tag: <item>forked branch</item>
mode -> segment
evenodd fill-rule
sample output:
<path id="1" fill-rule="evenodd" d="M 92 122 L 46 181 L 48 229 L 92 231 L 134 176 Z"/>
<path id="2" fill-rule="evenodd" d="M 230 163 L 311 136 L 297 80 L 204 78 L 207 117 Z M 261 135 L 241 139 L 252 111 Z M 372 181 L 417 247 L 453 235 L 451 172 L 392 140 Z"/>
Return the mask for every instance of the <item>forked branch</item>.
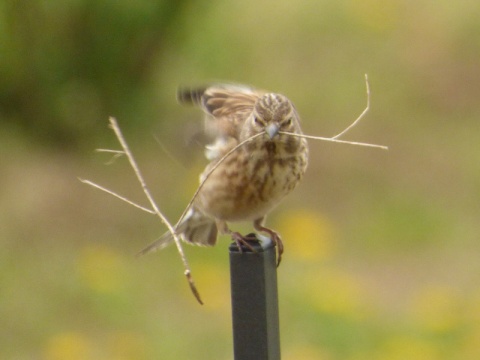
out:
<path id="1" fill-rule="evenodd" d="M 140 209 L 152 214 L 156 214 L 165 225 L 173 237 L 185 269 L 184 273 L 189 283 L 190 288 L 195 297 L 200 304 L 203 304 L 199 293 L 196 287 L 184 252 L 180 241 L 173 227 L 160 210 L 153 198 L 139 169 L 137 164 L 121 131 L 115 118 L 111 117 L 109 118 L 110 125 L 123 149 L 123 152 L 127 157 L 132 168 L 153 210 L 144 207 L 132 202 L 124 197 L 113 192 L 88 180 L 79 179 L 85 183 L 108 193 Z M 116 154 L 122 153 L 122 152 L 103 150 L 100 151 L 112 152 Z"/>

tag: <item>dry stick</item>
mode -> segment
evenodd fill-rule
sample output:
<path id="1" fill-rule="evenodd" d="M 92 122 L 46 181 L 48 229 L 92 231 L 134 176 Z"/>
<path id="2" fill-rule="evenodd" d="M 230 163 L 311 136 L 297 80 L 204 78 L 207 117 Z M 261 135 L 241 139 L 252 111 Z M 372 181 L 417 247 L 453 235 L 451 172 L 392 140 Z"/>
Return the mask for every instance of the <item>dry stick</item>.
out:
<path id="1" fill-rule="evenodd" d="M 110 165 L 114 163 L 116 159 L 120 158 L 121 156 L 125 155 L 125 152 L 120 150 L 102 149 L 97 149 L 94 151 L 99 152 L 111 153 L 114 154 L 111 159 L 107 162 L 104 164 L 109 165 Z"/>
<path id="2" fill-rule="evenodd" d="M 366 89 L 367 97 L 367 104 L 365 108 L 362 113 L 358 116 L 356 120 L 346 128 L 338 134 L 330 138 L 314 136 L 294 133 L 280 132 L 280 134 L 287 134 L 298 137 L 309 139 L 319 140 L 326 141 L 334 142 L 367 147 L 378 148 L 385 150 L 389 150 L 387 146 L 366 143 L 341 140 L 337 139 L 351 129 L 363 118 L 370 108 L 370 88 L 367 74 L 365 74 Z"/>
<path id="3" fill-rule="evenodd" d="M 89 180 L 78 178 L 81 182 L 103 191 L 139 209 L 151 214 L 156 215 L 155 211 L 147 208 L 132 201 L 125 197 Z M 111 160 L 106 163 L 108 165 L 112 164 L 116 159 L 126 154 L 121 150 L 101 149 L 97 149 L 94 151 L 99 152 L 112 153 L 114 154 Z"/>
<path id="4" fill-rule="evenodd" d="M 181 215 L 178 221 L 175 226 L 176 229 L 186 215 L 191 206 L 198 195 L 199 192 L 207 180 L 216 168 L 227 158 L 234 152 L 242 146 L 247 143 L 258 137 L 263 135 L 265 133 L 259 133 L 250 137 L 238 144 L 224 155 L 222 158 L 220 158 L 204 177 L 201 182 L 184 211 Z"/>
<path id="5" fill-rule="evenodd" d="M 187 168 L 176 158 L 158 138 L 158 137 L 154 135 L 153 137 L 154 139 L 160 147 L 162 151 L 166 154 L 169 159 L 179 167 L 185 170 Z"/>
<path id="6" fill-rule="evenodd" d="M 192 292 L 200 304 L 203 304 L 198 291 L 196 287 L 185 255 L 179 239 L 173 227 L 161 212 L 153 199 L 133 156 L 124 138 L 114 117 L 109 117 L 110 124 L 116 135 L 137 177 L 137 178 L 141 185 L 146 196 L 155 212 L 171 233 L 173 237 L 185 269 L 184 273 L 189 283 Z"/>
<path id="7" fill-rule="evenodd" d="M 339 137 L 347 132 L 357 124 L 369 110 L 370 106 L 370 89 L 369 85 L 368 76 L 369 75 L 365 74 L 366 89 L 367 97 L 367 103 L 366 107 L 357 119 L 349 126 L 348 127 L 338 134 L 332 137 L 332 139 L 334 139 L 339 138 Z"/>
<path id="8" fill-rule="evenodd" d="M 94 151 L 99 152 L 112 153 L 120 156 L 124 154 L 125 154 L 125 152 L 121 150 L 104 149 L 97 149 Z"/>
<path id="9" fill-rule="evenodd" d="M 139 209 L 154 215 L 156 215 L 155 211 L 144 207 L 140 205 L 135 203 L 128 199 L 108 189 L 91 181 L 79 178 L 81 182 L 96 188 L 105 192 Z"/>
<path id="10" fill-rule="evenodd" d="M 300 134 L 285 132 L 279 132 L 280 134 L 284 134 L 298 137 L 302 138 L 318 140 L 333 142 L 337 143 L 341 143 L 359 146 L 377 148 L 385 150 L 388 150 L 388 146 L 374 144 L 359 142 L 350 141 L 335 139 L 337 138 L 328 138 L 315 136 Z"/>
<path id="11" fill-rule="evenodd" d="M 199 303 L 203 304 L 198 291 L 193 280 L 189 266 L 179 240 L 172 226 L 160 211 L 153 199 L 137 165 L 134 159 L 115 119 L 110 117 L 110 126 L 114 131 L 124 151 L 104 149 L 97 149 L 96 152 L 102 152 L 113 153 L 114 157 L 109 163 L 113 162 L 117 158 L 122 155 L 126 155 L 146 195 L 154 210 L 149 209 L 138 204 L 106 188 L 91 181 L 79 178 L 81 182 L 103 191 L 139 209 L 151 214 L 159 216 L 161 220 L 168 228 L 174 239 L 185 269 L 185 274 L 189 283 L 192 292 Z"/>

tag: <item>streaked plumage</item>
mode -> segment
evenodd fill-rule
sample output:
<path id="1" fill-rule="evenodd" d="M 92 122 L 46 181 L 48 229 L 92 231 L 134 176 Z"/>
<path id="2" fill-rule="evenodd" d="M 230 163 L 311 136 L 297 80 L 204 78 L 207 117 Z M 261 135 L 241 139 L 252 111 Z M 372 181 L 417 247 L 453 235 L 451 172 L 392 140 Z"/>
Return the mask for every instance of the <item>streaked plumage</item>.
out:
<path id="1" fill-rule="evenodd" d="M 279 260 L 283 251 L 282 243 L 278 234 L 262 225 L 264 218 L 300 181 L 307 167 L 308 159 L 308 147 L 305 139 L 289 135 L 284 133 L 301 133 L 298 115 L 292 103 L 285 96 L 238 85 L 220 84 L 202 88 L 182 89 L 178 92 L 178 99 L 181 104 L 192 104 L 200 107 L 206 113 L 205 132 L 215 140 L 206 147 L 206 156 L 210 163 L 199 178 L 201 183 L 222 157 L 241 142 L 256 134 L 264 134 L 245 144 L 230 155 L 212 172 L 201 188 L 190 210 L 177 228 L 177 232 L 183 240 L 199 245 L 215 245 L 218 232 L 231 234 L 236 243 L 245 241 L 242 236 L 228 228 L 227 222 L 252 221 L 256 230 L 266 232 L 278 246 Z M 162 248 L 172 241 L 172 236 L 166 233 L 157 241 L 141 252 L 143 253 Z"/>

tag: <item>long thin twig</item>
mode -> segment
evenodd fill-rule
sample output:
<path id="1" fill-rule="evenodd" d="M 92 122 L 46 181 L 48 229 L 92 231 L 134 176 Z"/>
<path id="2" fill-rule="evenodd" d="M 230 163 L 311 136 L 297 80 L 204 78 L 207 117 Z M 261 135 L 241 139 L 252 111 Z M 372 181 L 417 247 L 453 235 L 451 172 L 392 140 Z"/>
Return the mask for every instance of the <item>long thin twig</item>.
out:
<path id="1" fill-rule="evenodd" d="M 176 229 L 186 215 L 193 203 L 206 181 L 221 163 L 238 149 L 247 143 L 251 141 L 260 136 L 264 135 L 263 133 L 259 133 L 252 136 L 241 142 L 234 147 L 215 163 L 215 164 L 203 178 L 199 186 L 192 197 L 184 211 L 181 215 L 178 221 L 175 226 Z"/>
<path id="2" fill-rule="evenodd" d="M 354 122 L 338 134 L 332 137 L 332 139 L 336 139 L 346 133 L 358 123 L 369 110 L 370 106 L 370 88 L 367 74 L 365 74 L 366 91 L 367 97 L 367 103 L 366 107 L 363 111 L 357 118 Z"/>
<path id="3" fill-rule="evenodd" d="M 199 303 L 203 304 L 191 274 L 191 271 L 180 241 L 173 227 L 161 212 L 153 198 L 145 182 L 137 164 L 126 142 L 115 118 L 111 117 L 109 118 L 110 124 L 116 135 L 135 173 L 137 178 L 141 185 L 143 190 L 153 209 L 157 215 L 166 226 L 173 237 L 185 269 L 184 273 L 189 283 L 191 290 Z"/>
<path id="4" fill-rule="evenodd" d="M 279 132 L 282 134 L 287 134 L 298 137 L 310 139 L 326 141 L 353 145 L 383 149 L 384 150 L 388 150 L 388 146 L 367 143 L 351 141 L 341 140 L 337 139 L 341 136 L 345 134 L 360 122 L 360 121 L 370 109 L 370 88 L 367 74 L 365 74 L 365 78 L 367 99 L 367 104 L 365 108 L 355 121 L 342 131 L 336 135 L 330 138 L 300 134 L 293 133 Z"/>
<path id="5" fill-rule="evenodd" d="M 167 148 L 160 140 L 157 136 L 154 135 L 153 137 L 154 139 L 160 147 L 162 151 L 166 154 L 169 159 L 179 167 L 185 170 L 186 168 Z"/>
<path id="6" fill-rule="evenodd" d="M 111 117 L 109 119 L 110 125 L 123 149 L 123 151 L 103 149 L 98 149 L 97 151 L 102 152 L 113 153 L 115 158 L 124 154 L 126 155 L 133 170 L 152 208 L 152 210 L 137 204 L 122 196 L 106 188 L 91 181 L 83 179 L 79 179 L 81 182 L 101 190 L 133 206 L 149 213 L 157 215 L 167 228 L 172 235 L 178 250 L 185 270 L 184 272 L 192 292 L 199 303 L 203 304 L 199 293 L 196 287 L 184 252 L 180 240 L 171 224 L 162 213 L 153 198 L 140 171 L 138 166 L 121 131 L 115 118 Z"/>
<path id="7" fill-rule="evenodd" d="M 89 180 L 78 178 L 81 182 L 96 188 L 105 192 L 129 204 L 146 212 L 152 214 L 156 215 L 156 211 L 147 208 L 135 203 L 132 201 L 108 189 Z"/>
<path id="8" fill-rule="evenodd" d="M 125 153 L 125 152 L 120 150 L 104 149 L 97 149 L 94 151 L 99 152 L 109 153 L 113 154 L 112 158 L 107 162 L 104 164 L 109 165 L 110 165 L 114 163 L 117 159 L 126 154 Z"/>
<path id="9" fill-rule="evenodd" d="M 387 146 L 374 144 L 359 142 L 340 140 L 336 138 L 330 138 L 307 135 L 285 132 L 278 132 L 281 134 L 287 134 L 293 136 L 310 139 L 325 141 L 339 143 L 354 145 L 359 146 L 377 148 L 385 150 L 389 150 Z"/>
<path id="10" fill-rule="evenodd" d="M 97 149 L 94 151 L 99 152 L 112 153 L 118 155 L 123 155 L 126 153 L 122 150 L 105 149 Z"/>

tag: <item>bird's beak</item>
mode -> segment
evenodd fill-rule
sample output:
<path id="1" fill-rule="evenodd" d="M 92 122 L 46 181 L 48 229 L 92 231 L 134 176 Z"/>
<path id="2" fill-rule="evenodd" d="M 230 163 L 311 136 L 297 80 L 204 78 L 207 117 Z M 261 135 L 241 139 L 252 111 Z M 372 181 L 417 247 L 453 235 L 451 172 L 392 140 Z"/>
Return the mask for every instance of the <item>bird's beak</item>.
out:
<path id="1" fill-rule="evenodd" d="M 276 123 L 270 123 L 265 129 L 266 132 L 271 140 L 272 139 L 278 134 L 279 129 L 279 125 Z"/>

